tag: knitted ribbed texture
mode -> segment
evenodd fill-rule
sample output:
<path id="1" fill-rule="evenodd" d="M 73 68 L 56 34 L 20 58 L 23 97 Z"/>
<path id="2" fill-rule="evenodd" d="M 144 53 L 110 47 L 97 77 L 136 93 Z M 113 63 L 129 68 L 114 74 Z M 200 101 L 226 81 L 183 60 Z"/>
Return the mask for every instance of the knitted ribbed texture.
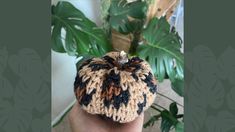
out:
<path id="1" fill-rule="evenodd" d="M 155 98 L 156 94 L 157 86 L 157 82 L 152 74 L 151 68 L 147 62 L 137 57 L 134 57 L 128 60 L 128 62 L 120 63 L 120 52 L 111 52 L 100 58 L 93 58 L 86 61 L 79 67 L 76 79 L 74 85 L 74 91 L 77 99 L 82 108 L 89 113 L 94 114 L 103 115 L 110 118 L 114 121 L 124 123 L 132 121 L 152 104 Z"/>

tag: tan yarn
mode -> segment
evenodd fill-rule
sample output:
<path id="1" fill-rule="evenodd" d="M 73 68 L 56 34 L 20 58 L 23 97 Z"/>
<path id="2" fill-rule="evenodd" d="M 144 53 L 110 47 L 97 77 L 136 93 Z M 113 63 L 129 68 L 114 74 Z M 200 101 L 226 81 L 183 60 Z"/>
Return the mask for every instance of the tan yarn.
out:
<path id="1" fill-rule="evenodd" d="M 103 115 L 110 118 L 114 121 L 124 123 L 132 121 L 152 104 L 155 98 L 156 94 L 157 82 L 153 76 L 151 69 L 148 63 L 136 57 L 128 60 L 128 62 L 121 64 L 118 63 L 118 59 L 120 58 L 120 52 L 111 52 L 106 54 L 103 58 L 93 58 L 83 63 L 83 65 L 79 68 L 76 79 L 74 85 L 74 91 L 77 99 L 80 104 L 84 110 L 91 114 Z"/>

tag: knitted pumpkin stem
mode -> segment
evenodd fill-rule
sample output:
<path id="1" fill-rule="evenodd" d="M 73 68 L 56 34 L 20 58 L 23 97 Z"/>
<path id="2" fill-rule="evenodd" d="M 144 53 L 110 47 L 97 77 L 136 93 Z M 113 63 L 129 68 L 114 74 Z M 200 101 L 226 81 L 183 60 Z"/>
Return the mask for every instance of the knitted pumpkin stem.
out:
<path id="1" fill-rule="evenodd" d="M 121 51 L 119 55 L 118 60 L 119 65 L 123 65 L 124 63 L 128 62 L 128 57 L 127 53 L 126 53 L 123 51 Z"/>

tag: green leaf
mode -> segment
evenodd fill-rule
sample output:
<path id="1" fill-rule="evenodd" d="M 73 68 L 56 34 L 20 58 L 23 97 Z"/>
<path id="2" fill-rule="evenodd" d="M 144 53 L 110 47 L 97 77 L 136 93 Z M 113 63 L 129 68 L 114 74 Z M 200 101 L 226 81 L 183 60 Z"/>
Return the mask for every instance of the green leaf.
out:
<path id="1" fill-rule="evenodd" d="M 150 118 L 143 126 L 145 128 L 150 127 L 148 126 L 153 126 L 155 122 L 156 121 L 161 117 L 160 113 L 159 115 L 155 115 Z"/>
<path id="2" fill-rule="evenodd" d="M 178 112 L 178 110 L 176 102 L 174 102 L 170 104 L 170 111 L 174 117 L 176 117 Z"/>
<path id="3" fill-rule="evenodd" d="M 175 127 L 175 131 L 178 132 L 184 132 L 184 123 L 180 122 L 178 122 Z"/>
<path id="4" fill-rule="evenodd" d="M 170 26 L 165 17 L 161 17 L 160 19 L 156 18 L 151 19 L 151 20 L 144 31 L 143 32 L 143 37 L 145 40 L 144 44 L 137 47 L 137 54 L 142 58 L 146 60 L 150 63 L 152 69 L 159 82 L 162 82 L 166 76 L 167 73 L 167 75 L 170 79 L 172 82 L 177 76 L 177 78 L 182 79 L 184 78 L 183 69 L 184 64 L 184 59 L 183 55 L 180 50 L 182 42 L 177 32 L 175 32 L 174 28 L 170 29 Z"/>
<path id="5" fill-rule="evenodd" d="M 183 116 L 182 114 L 180 115 L 176 115 L 178 114 L 178 110 L 176 102 L 174 102 L 170 104 L 169 109 L 171 111 L 165 110 L 164 109 L 161 113 L 162 120 L 161 123 L 161 128 L 162 132 L 169 132 L 172 127 L 176 127 L 176 125 L 177 125 L 179 121 L 177 120 L 178 116 Z"/>
<path id="6" fill-rule="evenodd" d="M 171 87 L 178 95 L 182 97 L 183 95 L 184 97 L 184 80 L 182 79 L 175 79 L 175 80 L 171 82 Z"/>
<path id="7" fill-rule="evenodd" d="M 55 25 L 52 31 L 51 42 L 52 40 L 52 48 L 54 51 L 63 53 L 66 52 L 63 46 L 61 34 L 61 30 L 60 27 L 62 27 L 58 24 L 56 27 Z"/>
<path id="8" fill-rule="evenodd" d="M 109 18 L 109 22 L 112 28 L 124 34 L 127 34 L 131 32 L 138 31 L 141 29 L 142 29 L 144 22 L 145 17 L 146 19 L 147 6 L 146 2 L 139 0 L 132 2 L 128 3 L 126 0 L 112 0 L 109 12 L 110 17 Z"/>
<path id="9" fill-rule="evenodd" d="M 56 6 L 52 6 L 52 33 L 51 37 L 52 41 L 52 48 L 54 51 L 61 52 L 66 52 L 70 55 L 72 55 L 79 56 L 84 54 L 88 54 L 96 56 L 100 56 L 111 50 L 111 44 L 109 44 L 108 40 L 103 30 L 97 27 L 96 24 L 89 20 L 83 13 L 68 2 L 62 1 L 60 1 Z M 66 30 L 65 31 L 65 34 L 63 34 L 62 29 Z"/>
<path id="10" fill-rule="evenodd" d="M 161 131 L 164 132 L 168 132 L 172 129 L 171 128 L 177 127 L 176 126 L 180 121 L 176 119 L 184 117 L 183 116 L 183 114 L 178 114 L 178 110 L 176 102 L 174 102 L 170 104 L 169 109 L 169 110 L 166 109 L 159 105 L 155 104 L 153 104 L 163 109 L 163 111 L 159 109 L 152 105 L 151 108 L 152 108 L 157 111 L 161 113 L 159 115 L 155 115 L 150 118 L 144 125 L 143 127 L 145 128 L 153 125 L 155 122 L 156 121 L 161 117 L 162 118 L 161 123 Z"/>
<path id="11" fill-rule="evenodd" d="M 100 13 L 102 15 L 100 15 L 102 22 L 102 26 L 104 30 L 108 37 L 109 36 L 111 35 L 111 31 L 110 27 L 111 28 L 109 23 L 108 21 L 109 13 L 109 9 L 111 4 L 111 0 L 100 0 L 100 4 L 101 8 Z"/>
<path id="12" fill-rule="evenodd" d="M 164 132 L 169 132 L 172 127 L 177 124 L 178 121 L 177 120 L 169 111 L 165 110 L 164 109 L 161 113 L 162 120 L 161 123 L 161 131 Z"/>

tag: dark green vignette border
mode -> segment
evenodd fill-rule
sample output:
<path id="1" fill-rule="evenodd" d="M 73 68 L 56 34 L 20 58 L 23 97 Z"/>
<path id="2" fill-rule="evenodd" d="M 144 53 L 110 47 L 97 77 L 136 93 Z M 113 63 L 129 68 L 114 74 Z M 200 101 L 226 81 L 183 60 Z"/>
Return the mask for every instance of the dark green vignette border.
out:
<path id="1" fill-rule="evenodd" d="M 50 17 L 50 13 L 51 1 L 49 0 L 1 0 L 0 3 L 0 132 L 38 132 L 40 131 L 47 132 L 51 131 L 51 57 L 50 34 L 50 26 L 51 22 Z"/>
<path id="2" fill-rule="evenodd" d="M 185 132 L 235 132 L 235 38 L 235 18 L 233 14 L 235 10 L 234 6 L 235 2 L 231 0 L 220 1 L 212 0 L 202 0 L 192 1 L 185 0 L 184 4 L 185 14 L 184 20 L 185 34 L 185 83 L 185 102 L 184 106 L 185 114 L 184 120 L 185 122 Z"/>

